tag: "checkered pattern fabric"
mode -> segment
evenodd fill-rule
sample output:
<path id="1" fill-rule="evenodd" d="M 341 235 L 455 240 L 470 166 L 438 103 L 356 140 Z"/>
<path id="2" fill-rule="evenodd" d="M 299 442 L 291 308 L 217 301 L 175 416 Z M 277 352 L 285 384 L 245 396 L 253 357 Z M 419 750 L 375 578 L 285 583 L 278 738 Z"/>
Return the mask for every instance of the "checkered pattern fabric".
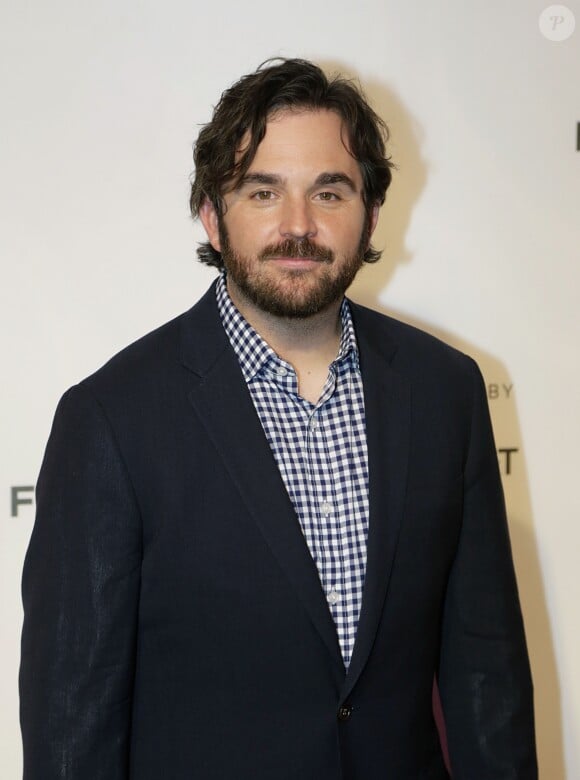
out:
<path id="1" fill-rule="evenodd" d="M 282 360 L 241 315 L 230 299 L 223 274 L 217 284 L 218 307 L 225 330 L 236 354 L 258 415 L 299 520 L 307 544 L 318 571 L 321 583 L 336 627 L 344 664 L 348 668 L 357 631 L 365 573 L 368 530 L 368 467 L 363 390 L 358 357 L 358 349 L 348 303 L 345 298 L 340 309 L 342 332 L 338 356 L 329 367 L 328 377 L 318 402 L 314 405 L 299 395 L 297 378 L 292 365 Z"/>

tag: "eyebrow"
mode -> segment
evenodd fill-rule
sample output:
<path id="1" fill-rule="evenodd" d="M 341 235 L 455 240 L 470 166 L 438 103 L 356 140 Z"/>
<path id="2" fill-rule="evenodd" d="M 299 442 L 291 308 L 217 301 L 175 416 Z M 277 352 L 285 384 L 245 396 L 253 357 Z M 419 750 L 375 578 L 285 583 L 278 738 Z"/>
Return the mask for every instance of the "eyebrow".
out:
<path id="1" fill-rule="evenodd" d="M 334 184 L 345 184 L 352 192 L 357 193 L 357 188 L 351 177 L 344 173 L 340 172 L 324 172 L 318 176 L 315 182 L 316 187 Z"/>
<path id="2" fill-rule="evenodd" d="M 260 184 L 273 186 L 282 184 L 282 178 L 278 175 L 259 172 L 252 172 L 244 175 L 239 181 L 236 189 L 239 189 L 245 185 L 250 184 Z"/>
<path id="3" fill-rule="evenodd" d="M 249 172 L 242 177 L 238 183 L 236 189 L 239 189 L 248 184 L 258 184 L 272 186 L 278 186 L 283 184 L 283 179 L 279 175 L 262 172 Z M 316 179 L 314 183 L 315 187 L 337 184 L 346 185 L 353 193 L 357 193 L 357 188 L 354 181 L 346 174 L 342 172 L 322 172 Z"/>

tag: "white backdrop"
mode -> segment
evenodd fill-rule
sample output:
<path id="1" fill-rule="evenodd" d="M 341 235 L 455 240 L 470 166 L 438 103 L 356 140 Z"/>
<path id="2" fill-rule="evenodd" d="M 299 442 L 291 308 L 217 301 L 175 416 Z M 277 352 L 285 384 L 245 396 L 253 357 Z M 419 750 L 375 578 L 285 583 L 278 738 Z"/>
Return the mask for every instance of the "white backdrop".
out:
<path id="1" fill-rule="evenodd" d="M 260 0 L 224 5 L 186 1 L 24 0 L 3 10 L 0 38 L 0 254 L 2 265 L 0 344 L 2 348 L 0 487 L 0 778 L 18 778 L 22 772 L 16 683 L 21 619 L 20 571 L 34 515 L 29 488 L 34 485 L 57 399 L 67 387 L 95 369 L 121 347 L 192 304 L 214 276 L 193 255 L 202 230 L 189 219 L 187 205 L 192 141 L 225 87 L 270 55 L 304 56 L 360 78 L 377 111 L 392 125 L 392 152 L 399 168 L 378 228 L 376 244 L 387 248 L 381 264 L 365 269 L 351 292 L 356 299 L 427 329 L 477 358 L 486 377 L 508 504 L 511 531 L 535 679 L 540 765 L 545 780 L 580 778 L 580 649 L 578 552 L 580 545 L 578 473 L 579 417 L 578 205 L 580 201 L 580 153 L 577 138 L 580 115 L 580 0 L 568 3 L 579 27 L 566 41 L 552 41 L 541 33 L 537 19 L 548 3 L 531 0 L 480 3 L 377 0 L 297 0 L 287 7 Z"/>

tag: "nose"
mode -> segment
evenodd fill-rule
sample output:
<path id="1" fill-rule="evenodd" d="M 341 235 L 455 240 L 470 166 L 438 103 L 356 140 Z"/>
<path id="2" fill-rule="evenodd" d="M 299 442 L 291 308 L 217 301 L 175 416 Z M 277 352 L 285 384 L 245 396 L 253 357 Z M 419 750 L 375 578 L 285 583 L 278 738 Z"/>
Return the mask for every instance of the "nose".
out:
<path id="1" fill-rule="evenodd" d="M 280 233 L 285 238 L 291 237 L 299 239 L 313 237 L 317 231 L 311 205 L 307 199 L 303 197 L 289 198 L 284 202 L 280 225 Z"/>

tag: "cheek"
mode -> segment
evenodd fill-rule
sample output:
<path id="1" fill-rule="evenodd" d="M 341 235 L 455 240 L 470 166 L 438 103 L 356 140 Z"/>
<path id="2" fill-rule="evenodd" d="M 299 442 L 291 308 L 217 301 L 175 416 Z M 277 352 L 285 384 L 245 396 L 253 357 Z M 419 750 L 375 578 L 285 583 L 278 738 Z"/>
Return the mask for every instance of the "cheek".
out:
<path id="1" fill-rule="evenodd" d="M 332 230 L 325 231 L 324 235 L 319 234 L 320 243 L 324 243 L 331 247 L 334 251 L 340 255 L 350 256 L 358 250 L 361 243 L 363 225 L 355 227 L 336 226 Z"/>
<path id="2" fill-rule="evenodd" d="M 365 227 L 365 214 L 362 209 L 354 208 L 348 208 L 329 214 L 320 216 L 317 222 L 319 235 L 331 240 L 337 245 L 350 246 L 354 245 L 357 246 Z"/>
<path id="3" fill-rule="evenodd" d="M 264 216 L 259 216 L 251 215 L 241 220 L 237 215 L 232 219 L 226 221 L 226 226 L 228 233 L 230 244 L 234 250 L 243 255 L 251 255 L 255 254 L 268 244 L 278 240 L 279 236 L 275 225 L 272 220 L 265 219 Z"/>

